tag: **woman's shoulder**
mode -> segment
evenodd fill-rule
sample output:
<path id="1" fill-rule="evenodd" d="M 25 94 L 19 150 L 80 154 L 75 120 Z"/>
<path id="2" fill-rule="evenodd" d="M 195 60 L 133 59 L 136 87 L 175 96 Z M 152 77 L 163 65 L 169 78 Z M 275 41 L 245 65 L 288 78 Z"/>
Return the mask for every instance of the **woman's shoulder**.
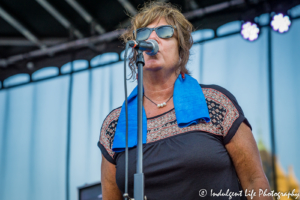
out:
<path id="1" fill-rule="evenodd" d="M 118 121 L 120 113 L 121 113 L 121 108 L 123 107 L 119 107 L 114 109 L 106 116 L 106 117 L 103 122 L 101 129 L 100 135 L 103 136 L 109 136 L 109 138 L 113 138 L 114 136 L 114 135 Z M 103 140 L 103 137 L 102 138 Z"/>
<path id="2" fill-rule="evenodd" d="M 211 85 L 200 84 L 202 90 L 207 102 L 210 101 L 218 102 L 222 104 L 225 108 L 233 110 L 237 109 L 236 110 L 239 112 L 243 114 L 243 112 L 238 103 L 237 100 L 233 94 L 226 89 L 218 85 L 210 84 Z"/>
<path id="3" fill-rule="evenodd" d="M 234 95 L 226 89 L 223 87 L 218 85 L 212 84 L 208 85 L 204 84 L 200 84 L 201 87 L 204 95 L 206 96 L 204 97 L 212 97 L 217 100 L 218 99 L 223 98 L 227 98 L 236 102 L 237 101 Z"/>
<path id="4" fill-rule="evenodd" d="M 122 107 L 118 107 L 110 112 L 106 117 L 103 122 L 100 132 L 100 136 L 98 145 L 102 152 L 105 158 L 112 163 L 115 163 L 113 159 L 115 153 L 112 150 L 112 146 L 116 128 L 121 110 Z"/>
<path id="5" fill-rule="evenodd" d="M 103 122 L 102 127 L 101 129 L 105 128 L 106 129 L 112 122 L 117 121 L 118 121 L 118 120 L 121 110 L 122 107 L 120 105 L 120 107 L 113 109 L 106 117 Z"/>

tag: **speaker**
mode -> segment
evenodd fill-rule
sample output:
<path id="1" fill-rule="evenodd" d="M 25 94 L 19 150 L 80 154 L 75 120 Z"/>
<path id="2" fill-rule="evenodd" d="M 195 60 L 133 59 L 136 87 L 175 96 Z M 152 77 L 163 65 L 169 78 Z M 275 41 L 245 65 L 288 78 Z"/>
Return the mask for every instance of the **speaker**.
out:
<path id="1" fill-rule="evenodd" d="M 99 183 L 89 184 L 85 184 L 84 186 L 80 187 L 78 187 L 79 196 L 79 200 L 102 200 L 102 191 L 101 182 L 97 182 Z"/>

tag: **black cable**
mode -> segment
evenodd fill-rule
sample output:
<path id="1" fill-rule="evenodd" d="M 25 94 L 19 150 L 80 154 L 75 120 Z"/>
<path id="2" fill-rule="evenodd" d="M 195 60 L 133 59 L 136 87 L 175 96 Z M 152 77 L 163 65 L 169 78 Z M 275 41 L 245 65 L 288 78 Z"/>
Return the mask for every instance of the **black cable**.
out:
<path id="1" fill-rule="evenodd" d="M 127 56 L 129 45 L 128 41 L 126 44 L 124 59 L 124 83 L 125 101 L 125 105 L 126 129 L 126 139 L 125 156 L 125 191 L 124 196 L 125 200 L 127 200 L 128 194 L 128 108 L 127 91 L 127 81 L 126 64 Z"/>

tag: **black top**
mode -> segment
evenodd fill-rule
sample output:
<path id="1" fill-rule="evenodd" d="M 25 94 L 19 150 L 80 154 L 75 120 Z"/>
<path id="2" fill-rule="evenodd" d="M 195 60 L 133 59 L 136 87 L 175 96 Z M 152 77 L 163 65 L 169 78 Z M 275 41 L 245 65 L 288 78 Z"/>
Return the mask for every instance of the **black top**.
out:
<path id="1" fill-rule="evenodd" d="M 215 85 L 201 85 L 208 106 L 211 122 L 207 123 L 203 122 L 198 124 L 183 128 L 178 127 L 176 119 L 175 110 L 173 109 L 161 115 L 147 119 L 147 143 L 143 145 L 144 160 L 143 161 L 143 170 L 145 177 L 145 194 L 148 200 L 183 199 L 187 200 L 202 199 L 229 199 L 228 192 L 235 192 L 235 198 L 233 195 L 232 199 L 244 199 L 239 196 L 241 188 L 234 166 L 225 146 L 235 134 L 238 128 L 243 121 L 251 128 L 234 96 L 222 87 Z M 104 157 L 110 162 L 116 166 L 116 181 L 120 190 L 124 193 L 125 181 L 125 152 L 116 153 L 111 150 L 118 118 L 121 111 L 121 106 L 111 112 L 106 118 L 103 123 L 98 144 Z M 128 189 L 130 197 L 133 197 L 133 176 L 136 170 L 136 147 L 129 149 L 129 180 Z M 223 193 L 224 196 L 212 196 L 212 193 Z M 205 194 L 204 189 L 207 191 L 205 198 L 198 196 Z"/>

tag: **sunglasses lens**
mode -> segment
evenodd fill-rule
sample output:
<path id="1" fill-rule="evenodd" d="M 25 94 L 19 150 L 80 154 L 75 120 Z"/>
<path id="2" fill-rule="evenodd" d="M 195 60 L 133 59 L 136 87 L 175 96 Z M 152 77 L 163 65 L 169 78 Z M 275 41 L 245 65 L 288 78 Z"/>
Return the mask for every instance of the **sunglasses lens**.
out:
<path id="1" fill-rule="evenodd" d="M 140 41 L 148 39 L 148 38 L 150 35 L 151 30 L 150 30 L 146 28 L 142 28 L 144 29 L 139 29 L 137 30 L 136 39 L 138 41 Z"/>
<path id="2" fill-rule="evenodd" d="M 169 26 L 161 26 L 163 27 L 159 27 L 156 32 L 159 37 L 162 38 L 169 38 L 173 36 L 173 28 Z"/>
<path id="3" fill-rule="evenodd" d="M 156 28 L 156 34 L 161 38 L 169 38 L 173 36 L 174 30 L 172 26 L 163 26 Z M 141 28 L 137 30 L 136 39 L 138 41 L 142 41 L 148 39 L 153 29 L 145 28 Z"/>

